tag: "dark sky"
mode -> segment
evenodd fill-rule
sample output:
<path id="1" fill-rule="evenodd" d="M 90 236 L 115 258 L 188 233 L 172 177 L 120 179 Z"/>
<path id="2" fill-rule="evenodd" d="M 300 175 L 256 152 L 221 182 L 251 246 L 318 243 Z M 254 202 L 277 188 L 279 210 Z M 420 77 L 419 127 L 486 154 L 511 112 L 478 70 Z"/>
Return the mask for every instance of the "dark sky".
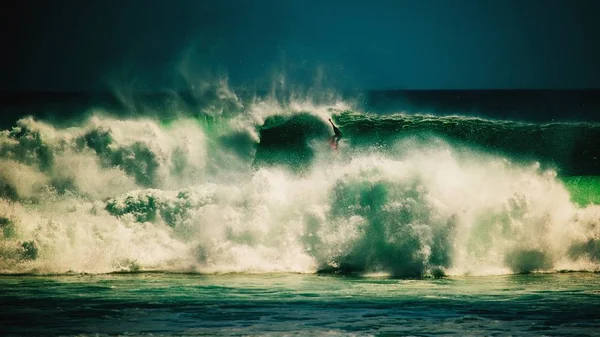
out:
<path id="1" fill-rule="evenodd" d="M 208 78 L 210 74 L 227 74 L 233 86 L 267 86 L 284 73 L 287 82 L 305 86 L 318 83 L 346 89 L 445 89 L 600 88 L 600 0 L 415 0 L 323 1 L 279 0 L 268 1 L 106 0 L 55 0 L 51 1 L 11 0 L 0 6 L 2 49 L 0 90 L 100 90 L 116 82 L 149 89 L 167 88 L 181 85 L 182 75 L 194 81 Z"/>

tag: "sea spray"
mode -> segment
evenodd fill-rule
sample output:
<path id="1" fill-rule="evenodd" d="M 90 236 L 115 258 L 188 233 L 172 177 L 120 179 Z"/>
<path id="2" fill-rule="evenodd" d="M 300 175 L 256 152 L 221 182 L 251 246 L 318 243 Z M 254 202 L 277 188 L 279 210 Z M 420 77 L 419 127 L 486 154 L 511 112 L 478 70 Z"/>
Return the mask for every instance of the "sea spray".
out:
<path id="1" fill-rule="evenodd" d="M 399 278 L 447 274 L 490 274 L 568 269 L 598 270 L 600 257 L 598 248 L 600 207 L 592 204 L 585 207 L 574 204 L 553 167 L 497 148 L 487 151 L 484 143 L 474 144 L 473 137 L 452 137 L 447 130 L 509 129 L 512 124 L 459 117 L 362 115 L 308 104 L 278 105 L 272 102 L 257 102 L 237 114 L 187 115 L 161 122 L 151 118 L 117 118 L 97 113 L 86 122 L 66 128 L 26 118 L 0 134 L 0 222 L 1 232 L 0 265 L 2 273 L 48 273 L 156 270 L 212 273 L 235 272 L 287 272 L 388 273 Z M 326 142 L 331 132 L 326 118 L 332 116 L 345 134 L 338 151 L 331 151 Z M 535 129 L 535 125 L 516 125 L 515 129 Z M 509 130 L 503 135 L 516 138 Z M 596 130 L 592 124 L 586 130 Z"/>

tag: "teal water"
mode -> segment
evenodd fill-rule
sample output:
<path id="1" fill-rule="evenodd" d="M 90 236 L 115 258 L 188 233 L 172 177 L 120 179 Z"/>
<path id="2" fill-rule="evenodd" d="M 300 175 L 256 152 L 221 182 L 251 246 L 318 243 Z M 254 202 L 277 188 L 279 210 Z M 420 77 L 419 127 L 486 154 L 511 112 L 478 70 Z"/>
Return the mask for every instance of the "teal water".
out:
<path id="1" fill-rule="evenodd" d="M 600 275 L 592 273 L 534 274 L 411 280 L 380 277 L 347 277 L 294 274 L 247 275 L 211 275 L 144 273 L 70 276 L 0 276 L 0 320 L 4 336 L 43 336 L 47 335 L 82 336 L 124 335 L 129 336 L 307 336 L 534 336 L 600 336 Z"/>

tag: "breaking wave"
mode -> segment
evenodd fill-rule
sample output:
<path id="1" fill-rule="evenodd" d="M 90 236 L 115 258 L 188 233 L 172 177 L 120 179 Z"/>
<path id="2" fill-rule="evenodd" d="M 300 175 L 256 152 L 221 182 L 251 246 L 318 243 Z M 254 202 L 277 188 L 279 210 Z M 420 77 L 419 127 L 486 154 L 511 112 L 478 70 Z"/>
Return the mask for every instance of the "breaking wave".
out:
<path id="1" fill-rule="evenodd" d="M 0 273 L 29 273 L 104 272 L 150 270 L 211 273 L 232 272 L 256 273 L 277 272 L 387 273 L 399 277 L 420 277 L 430 275 L 474 275 L 557 270 L 598 270 L 600 266 L 600 207 L 592 202 L 574 202 L 570 193 L 573 180 L 566 185 L 557 173 L 598 175 L 598 149 L 589 143 L 600 140 L 598 124 L 524 124 L 454 116 L 446 117 L 415 115 L 374 115 L 352 112 L 342 105 L 280 104 L 260 100 L 233 113 L 175 114 L 169 119 L 133 117 L 120 118 L 96 111 L 89 119 L 67 127 L 29 118 L 20 119 L 13 128 L 0 132 Z M 331 116 L 345 134 L 337 151 L 330 149 L 327 139 L 333 134 L 327 120 Z"/>

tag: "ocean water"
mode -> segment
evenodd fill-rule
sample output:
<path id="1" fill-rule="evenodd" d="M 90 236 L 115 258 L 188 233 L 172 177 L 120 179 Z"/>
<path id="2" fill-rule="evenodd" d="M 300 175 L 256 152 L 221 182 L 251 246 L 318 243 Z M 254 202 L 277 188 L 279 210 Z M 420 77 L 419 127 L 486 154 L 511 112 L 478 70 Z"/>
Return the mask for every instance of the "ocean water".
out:
<path id="1" fill-rule="evenodd" d="M 191 102 L 174 94 L 159 102 L 123 98 L 118 108 L 91 102 L 74 107 L 64 102 L 11 107 L 15 121 L 0 132 L 0 236 L 1 330 L 13 335 L 176 334 L 235 335 L 387 335 L 594 335 L 598 327 L 598 273 L 600 266 L 600 123 L 586 120 L 531 121 L 473 116 L 469 113 L 372 112 L 349 99 L 241 98 L 224 86 Z M 345 135 L 335 150 L 330 146 L 330 117 Z"/>
<path id="2" fill-rule="evenodd" d="M 101 336 L 112 335 L 135 336 L 387 336 L 596 336 L 600 334 L 600 275 L 592 273 L 543 274 L 472 277 L 454 277 L 442 279 L 391 279 L 380 276 L 358 277 L 324 276 L 300 274 L 232 274 L 228 275 L 158 274 L 142 274 L 0 277 L 0 299 L 2 331 L 4 336 L 39 336 L 54 335 Z"/>

